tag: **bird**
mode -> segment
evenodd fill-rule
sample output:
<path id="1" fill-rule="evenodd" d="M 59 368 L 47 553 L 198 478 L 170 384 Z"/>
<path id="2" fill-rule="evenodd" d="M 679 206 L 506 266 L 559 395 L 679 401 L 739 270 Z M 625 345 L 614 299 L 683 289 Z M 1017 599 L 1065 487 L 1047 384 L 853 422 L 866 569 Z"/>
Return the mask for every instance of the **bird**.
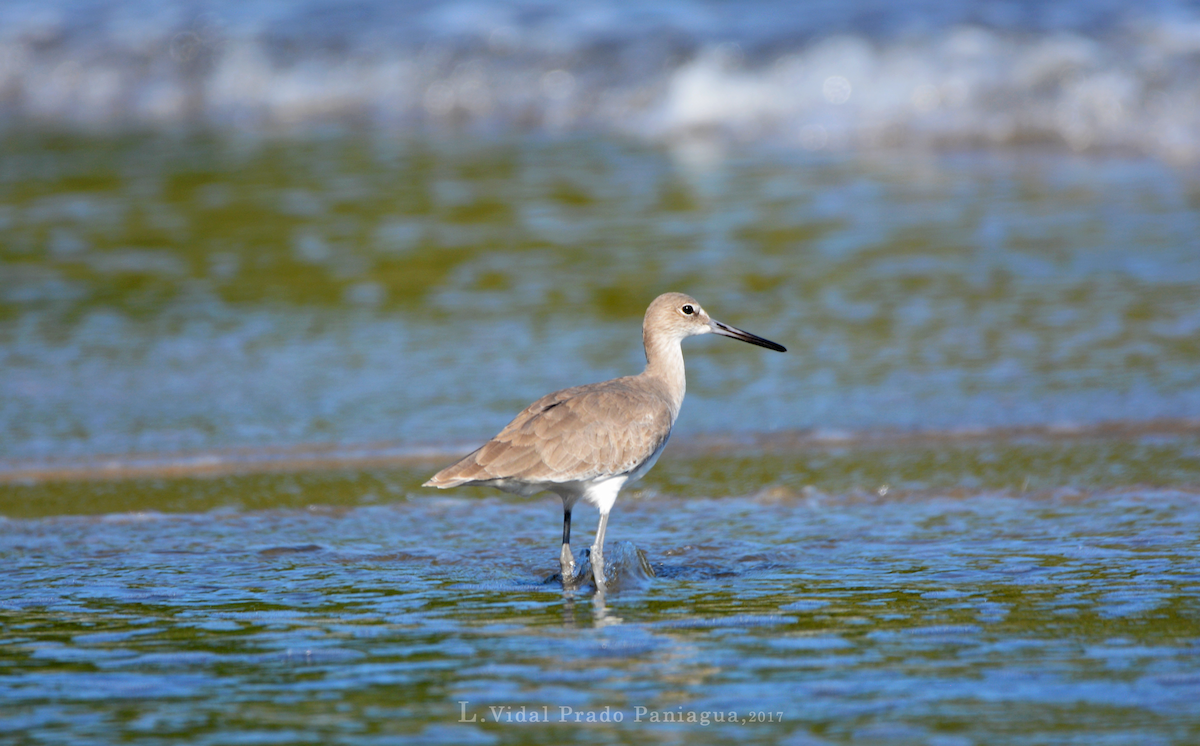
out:
<path id="1" fill-rule="evenodd" d="M 657 461 L 669 439 L 685 395 L 686 383 L 681 341 L 693 335 L 718 334 L 784 353 L 786 347 L 711 318 L 693 297 L 671 291 L 658 296 L 649 304 L 642 326 L 646 365 L 640 374 L 555 391 L 530 404 L 486 444 L 438 472 L 422 485 L 444 489 L 462 486 L 487 486 L 526 497 L 544 491 L 559 495 L 563 504 L 563 529 L 559 564 L 564 587 L 572 587 L 587 578 L 575 578 L 575 561 L 570 549 L 571 513 L 579 500 L 594 505 L 599 510 L 599 521 L 589 557 L 596 589 L 605 588 L 603 547 L 609 514 L 622 488 L 643 476 Z"/>

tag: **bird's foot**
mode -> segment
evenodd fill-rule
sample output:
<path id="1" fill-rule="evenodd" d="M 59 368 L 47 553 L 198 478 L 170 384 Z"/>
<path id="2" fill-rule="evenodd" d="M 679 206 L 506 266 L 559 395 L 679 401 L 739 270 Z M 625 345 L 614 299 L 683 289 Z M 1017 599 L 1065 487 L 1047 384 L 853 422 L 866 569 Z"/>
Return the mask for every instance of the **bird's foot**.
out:
<path id="1" fill-rule="evenodd" d="M 566 555 L 560 557 L 562 571 L 546 578 L 546 584 L 561 584 L 564 590 L 578 590 L 591 586 L 602 591 L 615 591 L 621 589 L 641 586 L 656 576 L 644 552 L 628 541 L 618 541 L 608 547 L 610 559 L 596 553 L 593 547 L 585 548 L 572 558 Z"/>
<path id="2" fill-rule="evenodd" d="M 576 576 L 576 563 L 570 548 L 569 544 L 563 543 L 560 556 L 560 567 L 562 582 L 564 588 L 576 588 L 579 584 L 579 580 Z"/>
<path id="3" fill-rule="evenodd" d="M 605 575 L 604 560 L 602 551 L 599 547 L 593 546 L 590 552 L 590 561 L 593 578 L 598 589 L 603 589 L 605 585 Z"/>

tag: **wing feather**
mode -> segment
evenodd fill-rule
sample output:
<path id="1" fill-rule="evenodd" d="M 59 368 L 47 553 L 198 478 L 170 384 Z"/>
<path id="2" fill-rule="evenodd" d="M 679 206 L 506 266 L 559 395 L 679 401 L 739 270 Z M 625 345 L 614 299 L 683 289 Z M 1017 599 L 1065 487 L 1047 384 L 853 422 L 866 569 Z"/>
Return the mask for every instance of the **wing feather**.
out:
<path id="1" fill-rule="evenodd" d="M 669 435 L 675 416 L 666 398 L 653 387 L 629 377 L 554 392 L 531 404 L 490 441 L 458 462 L 442 470 L 427 482 L 428 486 L 445 487 L 510 479 L 533 483 L 561 483 L 629 472 L 648 459 L 660 448 Z"/>

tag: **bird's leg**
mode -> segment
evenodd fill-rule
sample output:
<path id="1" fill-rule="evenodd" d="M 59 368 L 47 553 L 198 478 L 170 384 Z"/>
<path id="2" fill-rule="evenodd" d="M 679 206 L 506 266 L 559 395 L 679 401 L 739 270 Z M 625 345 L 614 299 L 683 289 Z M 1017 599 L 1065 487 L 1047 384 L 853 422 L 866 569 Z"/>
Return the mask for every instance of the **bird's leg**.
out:
<path id="1" fill-rule="evenodd" d="M 569 545 L 571 522 L 571 510 L 568 508 L 564 508 L 563 538 L 560 556 L 560 566 L 563 584 L 566 587 L 573 585 L 575 573 L 575 565 L 574 558 Z"/>
<path id="2" fill-rule="evenodd" d="M 608 518 L 608 512 L 601 512 L 595 539 L 594 543 L 591 549 L 591 561 L 594 579 L 598 590 L 602 591 L 605 586 L 603 550 L 604 537 Z"/>

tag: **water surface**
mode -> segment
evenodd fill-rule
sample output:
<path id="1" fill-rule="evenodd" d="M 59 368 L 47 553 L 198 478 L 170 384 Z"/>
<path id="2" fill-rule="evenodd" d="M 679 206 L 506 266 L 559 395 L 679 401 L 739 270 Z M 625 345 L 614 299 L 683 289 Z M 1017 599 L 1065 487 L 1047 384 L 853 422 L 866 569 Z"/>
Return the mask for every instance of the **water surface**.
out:
<path id="1" fill-rule="evenodd" d="M 25 744 L 91 741 L 361 743 L 413 739 L 426 743 L 701 742 L 790 739 L 797 743 L 1190 743 L 1199 732 L 1200 595 L 1197 492 L 1154 488 L 1019 490 L 834 491 L 773 489 L 727 497 L 705 497 L 700 488 L 635 490 L 617 503 L 608 540 L 632 542 L 647 552 L 659 578 L 605 597 L 568 593 L 543 581 L 556 569 L 557 500 L 489 495 L 431 496 L 410 491 L 410 473 L 248 477 L 167 486 L 118 483 L 113 493 L 196 494 L 203 512 L 110 512 L 6 520 L 0 527 L 4 714 L 0 726 Z M 595 514 L 583 510 L 578 529 L 590 529 Z M 910 458 L 902 449 L 885 454 L 894 463 Z M 251 495 L 270 502 L 234 507 Z"/>
<path id="2" fill-rule="evenodd" d="M 993 428 L 1200 418 L 1200 265 L 1197 182 L 1188 174 L 1148 160 L 1095 160 L 1030 153 L 928 157 L 911 155 L 818 157 L 789 152 L 744 150 L 710 162 L 626 141 L 599 139 L 489 141 L 345 138 L 242 142 L 225 138 L 25 139 L 11 141 L 0 183 L 5 239 L 0 256 L 0 454 L 17 459 L 327 443 L 466 444 L 500 428 L 518 409 L 547 391 L 640 370 L 640 315 L 658 292 L 680 289 L 696 296 L 714 316 L 787 345 L 785 356 L 714 338 L 688 340 L 689 394 L 678 432 Z"/>

